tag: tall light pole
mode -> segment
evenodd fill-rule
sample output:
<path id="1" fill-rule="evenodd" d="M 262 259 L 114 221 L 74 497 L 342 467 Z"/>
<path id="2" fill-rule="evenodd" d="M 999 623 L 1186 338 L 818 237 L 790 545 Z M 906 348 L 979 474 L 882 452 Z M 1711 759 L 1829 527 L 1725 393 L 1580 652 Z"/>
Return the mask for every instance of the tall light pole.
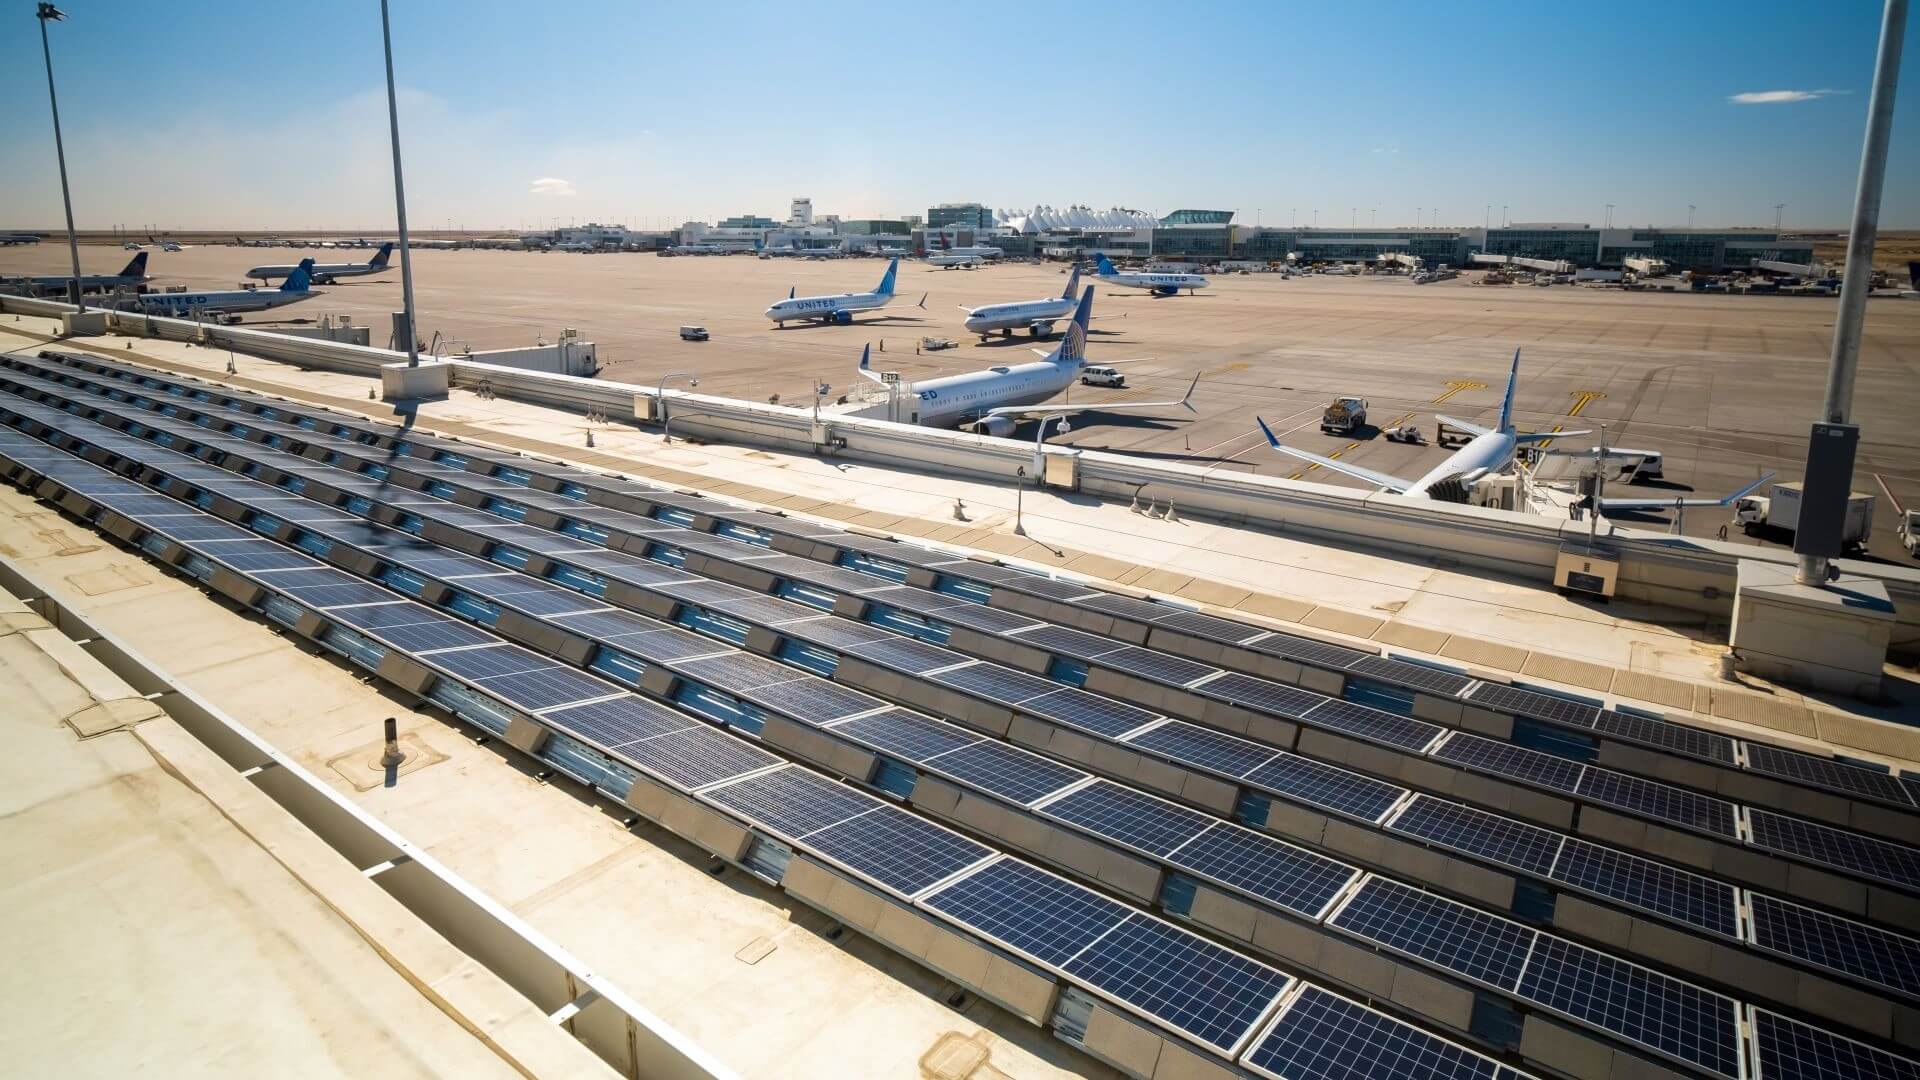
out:
<path id="1" fill-rule="evenodd" d="M 409 366 L 417 366 L 419 362 L 412 272 L 397 116 L 397 107 L 387 0 L 381 0 L 381 10 L 395 190 L 398 234 L 403 282 L 403 305 L 406 328 L 405 340 Z"/>
<path id="2" fill-rule="evenodd" d="M 1781 229 L 1782 225 L 1783 212 L 1785 203 L 1780 203 L 1773 205 L 1776 212 L 1774 225 L 1776 233 Z"/>
<path id="3" fill-rule="evenodd" d="M 1696 206 L 1695 204 L 1688 204 L 1688 210 L 1687 227 L 1690 231 L 1694 227 Z"/>
<path id="4" fill-rule="evenodd" d="M 1615 204 L 1605 204 L 1606 215 L 1605 213 L 1604 227 L 1608 228 L 1612 228 L 1612 215 Z"/>
<path id="5" fill-rule="evenodd" d="M 1810 434 L 1808 486 L 1803 498 L 1803 514 L 1795 538 L 1797 584 L 1820 585 L 1826 581 L 1830 558 L 1839 552 L 1845 505 L 1850 489 L 1857 430 L 1849 421 L 1866 304 L 1871 287 L 1872 263 L 1907 14 L 1907 0 L 1886 0 L 1848 245 L 1842 288 L 1823 406 Z M 1833 464 L 1820 470 L 1821 482 L 1814 483 L 1816 457 Z M 1821 452 L 1822 446 L 1836 446 L 1837 452 Z"/>
<path id="6" fill-rule="evenodd" d="M 48 41 L 47 22 L 64 20 L 66 15 L 51 3 L 38 3 L 36 12 L 42 35 L 43 49 L 56 142 L 56 150 L 68 233 L 72 272 L 72 299 L 80 313 L 85 311 L 81 282 L 81 275 L 68 180 L 64 159 L 64 150 Z"/>
<path id="7" fill-rule="evenodd" d="M 1071 430 L 1066 413 L 1052 413 L 1041 418 L 1036 432 L 1033 465 L 1037 483 L 1044 483 L 1044 441 L 1048 424 L 1058 420 L 1057 433 L 1064 434 Z M 1023 497 L 1026 473 L 1026 468 L 1017 469 L 1016 510 L 1016 522 L 1012 531 L 1016 535 L 1025 536 L 1023 521 Z"/>

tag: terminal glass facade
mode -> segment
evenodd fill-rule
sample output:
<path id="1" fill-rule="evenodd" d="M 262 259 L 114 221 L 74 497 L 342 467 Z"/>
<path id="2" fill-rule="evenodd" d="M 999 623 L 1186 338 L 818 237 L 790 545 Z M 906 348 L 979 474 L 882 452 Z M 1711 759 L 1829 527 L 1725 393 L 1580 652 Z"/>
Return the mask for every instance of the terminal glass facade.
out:
<path id="1" fill-rule="evenodd" d="M 1231 222 L 1234 212 L 1229 210 L 1214 210 L 1180 209 L 1172 212 L 1161 219 L 1161 224 L 1169 226 L 1211 225 L 1225 225 Z"/>
<path id="2" fill-rule="evenodd" d="M 1600 235 L 1597 229 L 1546 229 L 1496 228 L 1487 230 L 1486 253 L 1543 259 L 1564 260 L 1579 266 L 1591 266 L 1600 255 Z"/>
<path id="3" fill-rule="evenodd" d="M 979 203 L 950 204 L 929 208 L 926 223 L 927 229 L 934 230 L 956 227 L 983 230 L 990 229 L 994 225 L 992 212 Z"/>

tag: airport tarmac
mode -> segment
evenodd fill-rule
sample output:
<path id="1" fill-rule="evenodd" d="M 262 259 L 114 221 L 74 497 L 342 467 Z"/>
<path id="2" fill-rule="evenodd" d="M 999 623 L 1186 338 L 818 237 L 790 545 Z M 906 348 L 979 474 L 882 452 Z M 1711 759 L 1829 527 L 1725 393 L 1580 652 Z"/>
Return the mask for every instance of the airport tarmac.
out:
<path id="1" fill-rule="evenodd" d="M 1253 426 L 1257 413 L 1291 444 L 1400 476 L 1420 476 L 1445 453 L 1432 444 L 1436 412 L 1480 422 L 1494 415 L 1513 348 L 1524 349 L 1516 418 L 1527 431 L 1606 427 L 1609 444 L 1664 452 L 1666 480 L 1614 493 L 1722 495 L 1770 471 L 1799 479 L 1807 428 L 1821 400 L 1837 300 L 1819 298 L 1678 294 L 1578 288 L 1488 287 L 1460 280 L 1415 287 L 1406 277 L 1305 277 L 1217 275 L 1208 291 L 1162 299 L 1100 288 L 1089 352 L 1092 362 L 1151 358 L 1127 367 L 1128 390 L 1074 388 L 1070 401 L 1177 398 L 1195 373 L 1203 375 L 1191 414 L 1087 416 L 1054 442 L 1146 454 L 1211 467 L 1359 486 L 1360 482 L 1272 453 Z M 814 378 L 833 385 L 835 396 L 862 384 L 853 370 L 862 345 L 875 345 L 875 365 L 921 379 L 1031 358 L 1025 335 L 983 343 L 963 330 L 959 307 L 1057 294 L 1066 281 L 1060 265 L 1015 264 L 968 272 L 903 263 L 895 304 L 850 326 L 771 326 L 760 312 L 792 287 L 802 295 L 871 289 L 884 265 L 873 259 L 815 261 L 429 250 L 414 253 L 422 337 L 441 332 L 458 349 L 530 345 L 572 326 L 597 345 L 606 378 L 650 384 L 668 372 L 696 372 L 705 392 L 805 404 Z M 1893 537 L 1893 499 L 1920 503 L 1920 440 L 1909 419 L 1919 413 L 1920 302 L 1876 298 L 1870 305 L 1854 408 L 1863 432 L 1855 488 L 1879 496 L 1871 554 L 1910 562 Z M 231 287 L 248 267 L 305 253 L 210 245 L 154 255 L 155 283 Z M 341 313 L 373 327 L 379 345 L 401 292 L 398 272 L 323 288 L 324 297 L 275 313 L 306 321 Z M 1320 433 L 1319 410 L 1339 393 L 1366 396 L 1376 428 L 1417 423 L 1431 442 L 1424 448 Z M 58 272 L 66 260 L 57 244 L 0 250 L 0 273 Z M 84 269 L 109 273 L 125 261 L 119 247 L 83 247 Z M 1730 514 L 1711 508 L 1686 515 L 1685 533 L 1714 536 Z M 922 336 L 952 338 L 960 348 L 915 355 Z M 676 328 L 693 322 L 709 328 L 711 342 L 682 342 Z M 1585 451 L 1595 440 L 1583 435 L 1555 445 Z M 1629 523 L 1664 529 L 1667 514 Z"/>

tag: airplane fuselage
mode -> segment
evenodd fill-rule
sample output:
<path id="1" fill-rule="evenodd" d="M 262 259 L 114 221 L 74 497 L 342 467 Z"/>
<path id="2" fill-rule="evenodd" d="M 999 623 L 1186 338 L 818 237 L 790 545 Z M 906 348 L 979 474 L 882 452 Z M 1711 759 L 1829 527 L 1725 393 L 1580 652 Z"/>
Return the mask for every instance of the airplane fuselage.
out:
<path id="1" fill-rule="evenodd" d="M 1029 363 L 998 367 L 912 383 L 909 391 L 917 402 L 917 423 L 929 426 L 955 426 L 978 418 L 991 409 L 1036 404 L 1049 399 L 1068 387 L 1079 376 L 1080 364 L 1042 360 Z"/>
<path id="2" fill-rule="evenodd" d="M 1118 272 L 1111 274 L 1098 275 L 1098 281 L 1108 285 L 1143 289 L 1171 295 L 1181 290 L 1189 290 L 1207 287 L 1209 283 L 1207 278 L 1201 275 L 1168 273 L 1138 272 Z"/>
<path id="3" fill-rule="evenodd" d="M 1513 433 L 1497 431 L 1486 432 L 1476 436 L 1419 479 L 1403 493 L 1412 496 L 1428 495 L 1430 488 L 1450 478 L 1463 477 L 1476 478 L 1501 472 L 1512 462 L 1518 443 Z"/>
<path id="4" fill-rule="evenodd" d="M 1071 297 L 1056 297 L 1043 300 L 988 305 L 970 310 L 963 325 L 970 332 L 983 335 L 994 331 L 1020 329 L 1070 318 L 1077 302 Z"/>
<path id="5" fill-rule="evenodd" d="M 369 263 L 318 264 L 311 268 L 312 278 L 320 284 L 336 278 L 376 274 L 394 268 L 393 264 L 374 265 Z M 249 269 L 244 276 L 265 281 L 285 279 L 295 271 L 297 265 L 264 265 Z"/>
<path id="6" fill-rule="evenodd" d="M 131 299 L 138 308 L 150 314 L 184 316 L 196 311 L 217 311 L 231 313 L 265 310 L 306 300 L 319 294 L 309 291 L 271 290 L 260 289 L 205 292 L 147 293 Z"/>
<path id="7" fill-rule="evenodd" d="M 787 299 L 779 301 L 767 308 L 765 314 L 769 320 L 781 325 L 788 321 L 806 321 L 810 320 L 831 321 L 840 313 L 851 313 L 882 308 L 892 300 L 894 294 L 870 292 Z"/>

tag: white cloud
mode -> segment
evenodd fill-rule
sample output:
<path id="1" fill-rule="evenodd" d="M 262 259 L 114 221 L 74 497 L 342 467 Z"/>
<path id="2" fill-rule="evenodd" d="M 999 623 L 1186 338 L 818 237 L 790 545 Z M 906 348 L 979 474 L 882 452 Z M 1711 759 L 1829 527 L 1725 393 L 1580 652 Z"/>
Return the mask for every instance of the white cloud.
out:
<path id="1" fill-rule="evenodd" d="M 1845 92 L 1831 89 L 1819 89 L 1815 90 L 1778 90 L 1738 93 L 1728 97 L 1731 103 L 1744 105 L 1794 103 L 1813 100 Z"/>
<path id="2" fill-rule="evenodd" d="M 538 195 L 570 197 L 578 194 L 571 182 L 565 179 L 549 177 L 543 177 L 532 181 L 529 190 L 529 194 Z"/>

